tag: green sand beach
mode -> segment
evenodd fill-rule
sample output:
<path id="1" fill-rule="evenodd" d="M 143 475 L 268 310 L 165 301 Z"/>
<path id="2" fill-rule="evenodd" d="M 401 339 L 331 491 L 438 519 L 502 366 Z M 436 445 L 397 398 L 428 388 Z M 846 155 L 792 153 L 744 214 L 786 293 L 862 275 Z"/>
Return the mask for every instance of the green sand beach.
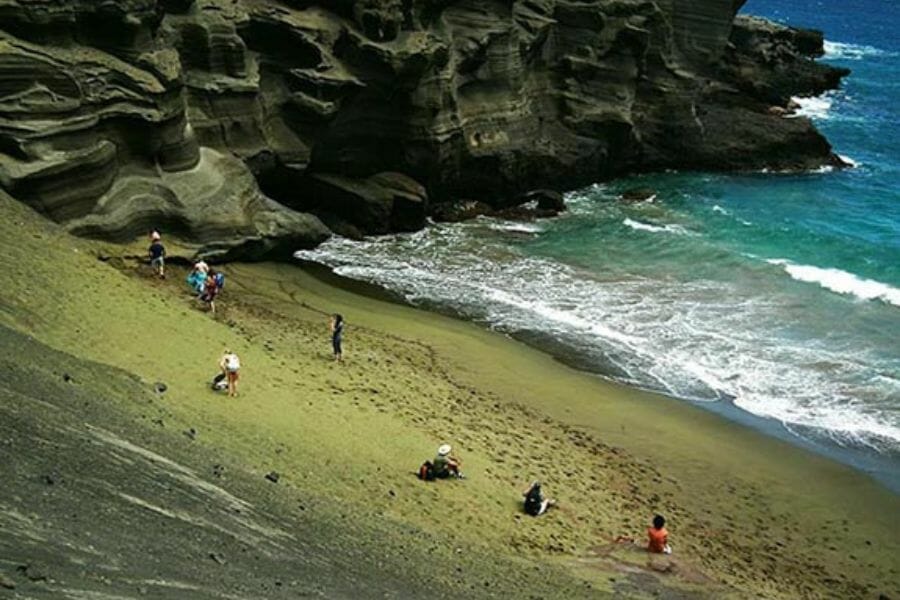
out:
<path id="1" fill-rule="evenodd" d="M 4 270 L 0 271 L 0 324 L 66 355 L 130 375 L 143 390 L 163 381 L 167 389 L 150 405 L 106 392 L 110 418 L 154 448 L 193 460 L 210 455 L 242 475 L 231 482 L 251 496 L 278 494 L 268 510 L 293 515 L 302 503 L 306 519 L 327 521 L 344 538 L 334 537 L 335 551 L 356 538 L 360 560 L 387 579 L 432 583 L 435 596 L 601 597 L 607 592 L 629 597 L 893 598 L 900 596 L 896 525 L 900 499 L 860 473 L 671 399 L 615 386 L 570 368 L 525 345 L 473 325 L 337 288 L 290 264 L 227 264 L 227 282 L 215 317 L 201 310 L 183 285 L 185 268 L 171 267 L 166 282 L 152 278 L 146 265 L 121 257 L 143 253 L 143 244 L 127 248 L 75 239 L 5 196 L 0 202 Z M 413 473 L 444 441 L 462 458 L 467 480 L 423 483 Z M 215 394 L 206 387 L 226 346 L 241 355 L 242 373 L 238 399 Z M 673 556 L 653 558 L 636 545 L 612 541 L 626 535 L 644 545 L 646 525 L 656 511 L 667 516 Z M 560 506 L 536 520 L 520 511 L 520 491 L 537 478 Z M 336 365 L 329 354 L 328 315 L 335 311 L 346 316 L 345 363 Z M 330 538 L 318 540 L 327 565 Z M 263 477 L 273 470 L 280 475 L 275 486 Z M 192 428 L 196 433 L 190 441 L 179 433 Z M 423 587 L 402 587 L 411 596 Z"/>

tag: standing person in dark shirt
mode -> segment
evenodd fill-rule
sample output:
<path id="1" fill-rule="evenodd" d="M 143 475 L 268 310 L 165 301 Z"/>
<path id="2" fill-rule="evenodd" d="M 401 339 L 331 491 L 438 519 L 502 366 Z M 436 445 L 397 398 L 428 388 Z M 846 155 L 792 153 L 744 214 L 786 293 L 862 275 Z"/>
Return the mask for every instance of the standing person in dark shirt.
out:
<path id="1" fill-rule="evenodd" d="M 165 248 L 159 239 L 155 239 L 152 243 L 149 248 L 150 265 L 157 273 L 160 278 L 165 279 L 165 257 L 166 253 Z"/>
<path id="2" fill-rule="evenodd" d="M 335 361 L 339 362 L 342 361 L 342 336 L 344 324 L 342 315 L 338 314 L 333 314 L 331 321 L 331 328 L 333 352 Z"/>

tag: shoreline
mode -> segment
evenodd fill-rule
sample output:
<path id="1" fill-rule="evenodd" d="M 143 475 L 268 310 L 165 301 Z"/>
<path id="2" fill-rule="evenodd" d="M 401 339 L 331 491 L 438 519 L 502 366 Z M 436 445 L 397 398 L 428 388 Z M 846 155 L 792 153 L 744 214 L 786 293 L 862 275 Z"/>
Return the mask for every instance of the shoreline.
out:
<path id="1" fill-rule="evenodd" d="M 502 591 L 523 586 L 545 597 L 850 598 L 900 595 L 895 524 L 898 498 L 859 472 L 684 403 L 615 385 L 574 369 L 523 343 L 463 321 L 354 293 L 325 283 L 293 264 L 231 264 L 215 317 L 200 308 L 184 286 L 185 269 L 174 266 L 165 282 L 151 276 L 146 265 L 115 259 L 121 251 L 73 237 L 10 201 L 0 222 L 8 268 L 0 274 L 0 323 L 67 355 L 112 367 L 143 394 L 116 392 L 97 402 L 98 415 L 118 406 L 130 419 L 119 434 L 135 440 L 162 434 L 216 457 L 227 467 L 223 478 L 201 465 L 202 479 L 232 485 L 229 471 L 246 473 L 253 496 L 279 494 L 293 518 L 315 522 L 333 513 L 335 526 L 367 548 L 383 549 L 379 534 L 396 540 L 397 562 L 422 571 L 422 581 L 440 581 L 432 565 L 446 562 L 464 570 L 445 578 L 449 597 L 470 597 L 474 585 L 487 596 L 511 597 Z M 413 472 L 441 443 L 451 443 L 464 462 L 465 482 L 422 483 Z M 242 356 L 240 397 L 233 399 L 211 393 L 207 383 L 225 346 Z M 657 558 L 635 544 L 615 544 L 620 535 L 643 541 L 647 523 L 654 513 L 666 515 L 675 555 Z M 560 506 L 537 520 L 521 515 L 521 489 L 536 478 Z M 345 314 L 345 363 L 331 360 L 327 315 Z M 68 382 L 49 361 L 50 379 L 91 394 L 92 381 L 76 371 Z M 340 564 L 343 548 L 324 538 L 308 540 L 321 547 L 322 564 Z M 174 507 L 165 492 L 147 497 L 161 523 Z M 76 490 L 64 486 L 50 488 L 61 498 Z M 158 440 L 157 452 L 169 453 L 165 438 Z M 171 572 L 178 566 L 160 562 L 160 571 Z M 65 548 L 51 558 L 69 559 Z M 365 530 L 370 522 L 383 533 Z M 123 550 L 136 556 L 138 545 Z M 276 471 L 277 484 L 265 477 Z"/>
<path id="2" fill-rule="evenodd" d="M 487 402 L 522 412 L 511 436 L 546 423 L 558 424 L 567 439 L 562 445 L 548 444 L 566 478 L 535 472 L 569 503 L 591 502 L 590 519 L 606 520 L 604 539 L 635 530 L 631 510 L 653 510 L 676 516 L 682 527 L 677 550 L 682 570 L 754 579 L 753 597 L 878 597 L 875 587 L 839 592 L 841 563 L 852 562 L 857 576 L 870 569 L 896 580 L 896 541 L 875 533 L 885 526 L 887 536 L 900 504 L 897 496 L 863 472 L 735 422 L 693 404 L 607 382 L 594 375 L 572 369 L 546 353 L 469 322 L 336 288 L 294 265 L 238 266 L 241 277 L 265 271 L 291 283 L 293 303 L 302 298 L 304 309 L 315 307 L 344 314 L 348 327 L 346 353 L 351 360 L 365 352 L 355 337 L 375 331 L 425 344 L 461 388 L 487 395 Z M 595 469 L 611 468 L 617 472 L 612 481 L 603 475 L 579 497 L 573 486 Z M 616 560 L 624 560 L 621 550 L 596 544 L 584 555 L 573 547 L 580 561 L 591 561 L 609 551 Z M 579 456 L 583 438 L 601 440 L 601 454 L 584 464 Z M 808 577 L 819 583 L 789 592 L 781 585 L 794 576 Z M 486 421 L 472 420 L 459 434 L 467 439 L 499 417 Z M 619 501 L 600 497 L 627 489 L 640 491 Z M 495 448 L 492 461 L 502 461 L 506 453 Z M 776 563 L 787 569 L 774 577 L 771 570 Z M 738 571 L 727 565 L 743 559 Z M 774 588 L 761 582 L 773 576 Z M 491 466 L 479 465 L 489 475 Z"/>
<path id="3" fill-rule="evenodd" d="M 591 375 L 612 386 L 658 396 L 668 401 L 681 403 L 702 409 L 741 426 L 849 467 L 871 478 L 895 495 L 900 496 L 900 471 L 889 456 L 859 446 L 848 448 L 829 438 L 826 430 L 800 426 L 795 428 L 810 430 L 811 435 L 806 437 L 793 433 L 786 424 L 774 418 L 757 415 L 741 408 L 730 400 L 700 401 L 674 396 L 658 391 L 625 384 L 573 356 L 563 344 L 539 332 L 529 335 L 525 332 L 500 332 L 491 330 L 486 324 L 468 319 L 453 310 L 438 306 L 418 306 L 409 302 L 401 295 L 376 284 L 343 276 L 326 265 L 304 259 L 294 258 L 299 268 L 326 284 L 374 299 L 432 313 L 473 325 L 487 332 L 508 337 L 550 357 L 569 368 Z"/>

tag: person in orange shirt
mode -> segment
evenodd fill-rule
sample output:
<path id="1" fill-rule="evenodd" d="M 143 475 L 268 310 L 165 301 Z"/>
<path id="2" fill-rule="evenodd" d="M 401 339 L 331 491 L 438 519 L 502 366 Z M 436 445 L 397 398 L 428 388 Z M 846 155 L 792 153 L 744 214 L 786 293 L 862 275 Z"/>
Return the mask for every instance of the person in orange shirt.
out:
<path id="1" fill-rule="evenodd" d="M 665 527 L 665 518 L 660 515 L 656 515 L 653 520 L 652 526 L 648 528 L 649 543 L 648 544 L 648 552 L 669 554 L 672 552 L 667 540 L 668 533 Z"/>

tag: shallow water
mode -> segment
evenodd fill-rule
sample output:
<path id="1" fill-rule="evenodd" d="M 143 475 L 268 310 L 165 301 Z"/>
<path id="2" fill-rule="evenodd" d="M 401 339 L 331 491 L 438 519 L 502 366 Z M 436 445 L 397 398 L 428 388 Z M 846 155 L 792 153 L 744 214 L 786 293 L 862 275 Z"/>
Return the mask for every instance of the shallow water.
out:
<path id="1" fill-rule="evenodd" d="M 822 447 L 840 448 L 846 461 L 880 471 L 881 478 L 900 481 L 900 195 L 897 190 L 900 112 L 897 108 L 900 44 L 885 24 L 900 22 L 900 9 L 892 2 L 867 0 L 849 9 L 837 1 L 784 3 L 752 0 L 746 11 L 827 31 L 827 61 L 854 69 L 843 90 L 803 101 L 802 113 L 815 120 L 839 153 L 855 161 L 854 169 L 794 175 L 764 173 L 740 176 L 679 173 L 645 176 L 570 193 L 568 215 L 531 224 L 482 219 L 465 224 L 435 225 L 419 233 L 358 242 L 336 239 L 301 257 L 331 266 L 340 274 L 382 285 L 416 304 L 455 312 L 500 330 L 548 343 L 582 366 L 616 380 L 698 402 L 729 403 L 748 413 L 780 422 L 790 432 Z M 616 199 L 622 190 L 640 186 L 656 190 L 653 200 L 629 205 Z"/>

